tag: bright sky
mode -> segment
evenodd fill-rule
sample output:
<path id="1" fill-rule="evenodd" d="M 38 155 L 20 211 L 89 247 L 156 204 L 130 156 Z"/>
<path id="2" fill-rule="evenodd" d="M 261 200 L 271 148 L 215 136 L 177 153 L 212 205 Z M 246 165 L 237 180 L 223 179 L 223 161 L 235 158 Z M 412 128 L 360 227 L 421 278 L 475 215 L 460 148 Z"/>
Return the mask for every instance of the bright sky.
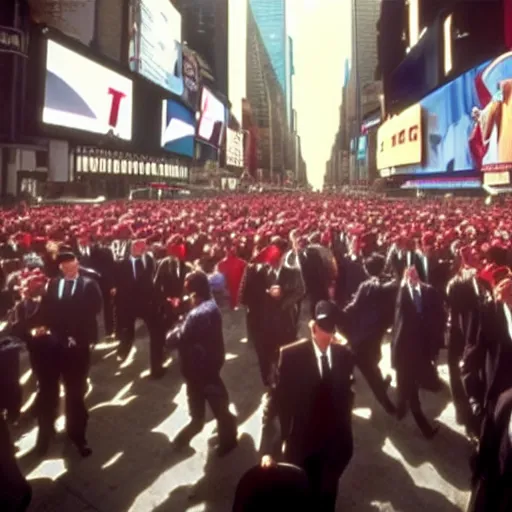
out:
<path id="1" fill-rule="evenodd" d="M 289 31 L 294 40 L 295 77 L 294 82 L 294 105 L 298 115 L 298 130 L 301 137 L 303 155 L 307 165 L 309 182 L 316 188 L 322 187 L 325 168 L 339 123 L 339 107 L 341 100 L 341 89 L 343 81 L 343 71 L 345 58 L 350 55 L 350 0 L 288 0 L 288 9 Z"/>

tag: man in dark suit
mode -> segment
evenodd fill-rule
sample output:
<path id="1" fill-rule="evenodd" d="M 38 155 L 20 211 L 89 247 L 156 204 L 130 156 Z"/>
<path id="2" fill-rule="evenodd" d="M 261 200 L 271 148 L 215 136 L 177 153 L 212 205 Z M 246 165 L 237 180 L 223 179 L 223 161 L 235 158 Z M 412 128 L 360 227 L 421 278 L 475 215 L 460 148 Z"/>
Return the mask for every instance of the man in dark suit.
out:
<path id="1" fill-rule="evenodd" d="M 338 312 L 335 304 L 321 300 L 315 307 L 315 316 L 311 324 L 311 339 L 297 342 L 281 349 L 277 383 L 275 393 L 281 425 L 285 461 L 303 468 L 307 473 L 312 489 L 315 508 L 318 512 L 334 512 L 339 479 L 352 457 L 353 447 L 351 416 L 353 404 L 353 371 L 354 363 L 351 351 L 347 347 L 333 343 Z"/>
<path id="2" fill-rule="evenodd" d="M 397 418 L 402 419 L 405 415 L 409 406 L 414 418 L 423 435 L 428 439 L 433 438 L 438 430 L 429 423 L 422 411 L 419 399 L 419 391 L 423 386 L 433 390 L 438 390 L 437 372 L 433 361 L 444 339 L 445 318 L 442 300 L 432 287 L 420 281 L 416 268 L 413 264 L 405 270 L 404 280 L 399 289 L 396 306 L 392 344 L 392 365 L 396 369 L 397 387 Z"/>
<path id="3" fill-rule="evenodd" d="M 449 262 L 441 259 L 435 246 L 436 238 L 434 233 L 428 232 L 423 235 L 421 243 L 421 250 L 415 254 L 415 264 L 421 281 L 432 286 L 443 298 L 446 296 L 446 289 L 450 276 L 451 267 Z"/>
<path id="4" fill-rule="evenodd" d="M 80 231 L 73 245 L 73 251 L 77 256 L 81 266 L 92 269 L 99 274 L 98 281 L 102 294 L 103 300 L 103 310 L 105 334 L 111 336 L 114 330 L 114 307 L 115 273 L 115 263 L 113 253 L 111 247 L 103 247 L 97 243 L 92 243 L 89 231 Z"/>
<path id="5" fill-rule="evenodd" d="M 189 409 L 191 420 L 175 438 L 174 443 L 177 447 L 186 446 L 203 429 L 205 422 L 205 405 L 207 401 L 217 421 L 219 438 L 217 453 L 220 457 L 226 455 L 237 446 L 237 434 L 236 419 L 229 410 L 229 395 L 220 374 L 225 361 L 225 351 L 222 327 L 222 315 L 212 295 L 206 274 L 200 271 L 195 271 L 187 275 L 185 282 L 185 290 L 190 298 L 192 308 L 183 322 L 167 334 L 166 343 L 168 350 L 178 349 L 181 372 L 186 384 Z"/>
<path id="6" fill-rule="evenodd" d="M 101 310 L 102 302 L 101 293 L 96 282 L 79 274 L 79 263 L 74 254 L 70 252 L 59 253 L 57 260 L 63 277 L 51 279 L 41 304 L 42 314 L 45 324 L 41 329 L 44 333 L 34 333 L 35 336 L 51 333 L 57 343 L 54 362 L 58 371 L 54 373 L 55 379 L 52 386 L 46 388 L 47 396 L 39 398 L 45 405 L 45 411 L 39 414 L 39 432 L 37 446 L 39 453 L 44 454 L 54 433 L 54 422 L 56 418 L 59 396 L 59 382 L 62 377 L 65 390 L 66 416 L 66 429 L 69 437 L 83 457 L 89 456 L 92 452 L 87 443 L 86 430 L 88 415 L 85 403 L 85 398 L 90 362 L 90 345 L 97 342 L 98 336 L 97 315 Z"/>
<path id="7" fill-rule="evenodd" d="M 153 256 L 148 252 L 145 240 L 139 239 L 132 242 L 130 246 L 130 256 L 117 262 L 116 277 L 116 304 L 118 315 L 120 345 L 118 349 L 118 357 L 122 362 L 128 357 L 135 339 L 135 324 L 137 319 L 142 319 L 146 325 L 149 332 L 150 344 L 150 362 L 151 378 L 160 379 L 164 375 L 163 362 L 163 354 L 164 334 L 162 322 L 158 314 L 154 284 L 153 280 L 155 272 L 155 262 Z"/>
<path id="8" fill-rule="evenodd" d="M 462 247 L 459 252 L 461 260 L 461 265 L 457 273 L 449 282 L 447 288 L 447 303 L 451 319 L 447 342 L 447 352 L 448 366 L 452 396 L 456 413 L 456 419 L 458 423 L 464 425 L 469 435 L 478 435 L 480 430 L 479 421 L 472 413 L 468 398 L 463 386 L 461 370 L 461 362 L 466 346 L 475 344 L 479 332 L 482 307 L 488 292 L 486 285 L 477 275 L 478 262 L 475 258 L 471 247 Z"/>
<path id="9" fill-rule="evenodd" d="M 389 414 L 393 414 L 397 411 L 386 393 L 392 378 L 384 379 L 378 365 L 381 359 L 381 343 L 386 330 L 393 325 L 394 308 L 398 287 L 395 281 L 387 282 L 379 278 L 385 267 L 385 258 L 375 252 L 371 257 L 365 260 L 365 269 L 370 277 L 360 285 L 355 296 L 342 312 L 340 329 L 347 338 L 354 353 L 357 366 L 366 379 L 375 396 L 379 402 Z"/>

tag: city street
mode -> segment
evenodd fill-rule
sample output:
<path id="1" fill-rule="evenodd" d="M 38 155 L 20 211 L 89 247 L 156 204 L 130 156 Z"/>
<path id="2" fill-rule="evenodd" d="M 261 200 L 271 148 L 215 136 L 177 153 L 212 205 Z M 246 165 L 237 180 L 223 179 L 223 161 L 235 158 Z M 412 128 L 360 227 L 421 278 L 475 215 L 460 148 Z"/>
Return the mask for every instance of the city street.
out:
<path id="1" fill-rule="evenodd" d="M 90 409 L 89 440 L 94 455 L 82 461 L 61 435 L 55 442 L 46 460 L 42 462 L 29 453 L 35 442 L 36 427 L 26 421 L 12 434 L 17 437 L 18 455 L 23 472 L 27 474 L 35 492 L 30 510 L 36 512 L 150 512 L 230 512 L 236 483 L 243 473 L 257 462 L 261 420 L 260 401 L 262 390 L 255 354 L 245 339 L 244 311 L 227 312 L 224 317 L 227 357 L 223 373 L 239 423 L 239 447 L 224 459 L 218 459 L 211 447 L 215 437 L 215 423 L 211 420 L 185 453 L 174 453 L 170 441 L 188 419 L 185 395 L 176 359 L 170 360 L 168 372 L 162 380 L 155 382 L 145 378 L 149 359 L 146 339 L 141 335 L 130 357 L 120 368 L 112 346 L 100 346 L 95 350 L 88 404 Z M 433 441 L 425 441 L 409 415 L 401 424 L 386 415 L 375 401 L 362 377 L 357 374 L 356 399 L 353 422 L 355 441 L 354 458 L 340 483 L 339 510 L 355 512 L 454 512 L 464 510 L 468 497 L 469 472 L 467 463 L 470 447 L 454 421 L 454 410 L 447 390 L 438 395 L 424 394 L 421 398 L 429 418 L 439 418 L 442 424 L 441 431 Z M 27 370 L 24 376 L 27 402 L 35 386 Z M 389 344 L 384 345 L 383 371 L 389 369 Z M 447 367 L 441 365 L 442 378 L 447 378 Z M 305 321 L 301 330 L 307 334 Z"/>

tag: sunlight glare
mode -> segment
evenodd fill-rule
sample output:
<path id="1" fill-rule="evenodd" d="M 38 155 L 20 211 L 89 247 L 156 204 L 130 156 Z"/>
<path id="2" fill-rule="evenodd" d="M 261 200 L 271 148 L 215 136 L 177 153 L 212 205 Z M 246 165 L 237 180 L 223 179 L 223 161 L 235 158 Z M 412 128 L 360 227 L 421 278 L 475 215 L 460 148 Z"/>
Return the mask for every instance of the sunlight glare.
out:
<path id="1" fill-rule="evenodd" d="M 118 452 L 101 467 L 102 470 L 106 469 L 112 466 L 123 456 L 124 452 Z"/>
<path id="2" fill-rule="evenodd" d="M 27 476 L 27 480 L 44 479 L 49 479 L 54 482 L 62 476 L 67 473 L 67 469 L 65 463 L 63 459 L 52 459 L 48 460 L 44 460 Z"/>

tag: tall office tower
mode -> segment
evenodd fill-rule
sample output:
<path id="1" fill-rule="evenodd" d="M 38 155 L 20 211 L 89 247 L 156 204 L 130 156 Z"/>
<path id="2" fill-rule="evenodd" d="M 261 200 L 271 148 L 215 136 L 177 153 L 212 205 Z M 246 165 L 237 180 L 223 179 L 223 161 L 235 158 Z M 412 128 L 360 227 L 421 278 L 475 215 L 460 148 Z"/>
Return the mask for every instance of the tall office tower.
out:
<path id="1" fill-rule="evenodd" d="M 287 89 L 286 100 L 288 123 L 288 125 L 291 129 L 293 125 L 293 76 L 295 75 L 294 62 L 294 49 L 293 40 L 291 36 L 287 36 L 287 54 L 286 69 Z"/>
<path id="2" fill-rule="evenodd" d="M 229 0 L 228 5 L 228 94 L 231 105 L 231 110 L 234 116 L 241 125 L 242 123 L 242 109 L 243 99 L 247 97 L 247 16 L 248 4 L 247 0 Z"/>
<path id="3" fill-rule="evenodd" d="M 291 100 L 290 74 L 293 67 L 290 58 L 291 54 L 287 32 L 286 9 L 286 0 L 250 0 L 250 8 L 264 45 L 270 59 L 272 70 L 285 96 L 287 105 L 289 105 Z M 288 125 L 291 120 L 291 109 L 287 108 Z"/>
<path id="4" fill-rule="evenodd" d="M 352 24 L 352 50 L 351 69 L 349 81 L 347 88 L 347 131 L 351 140 L 351 153 L 350 174 L 351 184 L 361 179 L 366 179 L 366 176 L 359 176 L 359 166 L 355 157 L 357 140 L 360 134 L 362 117 L 361 102 L 361 89 L 375 81 L 378 61 L 376 32 L 380 11 L 380 0 L 352 0 L 351 12 Z"/>
<path id="5" fill-rule="evenodd" d="M 286 100 L 283 88 L 274 70 L 272 61 L 263 39 L 261 31 L 256 22 L 252 9 L 248 9 L 247 43 L 247 98 L 252 108 L 255 124 L 258 128 L 258 167 L 262 169 L 263 179 L 274 182 L 283 175 L 286 167 L 286 145 L 287 141 Z"/>
<path id="6" fill-rule="evenodd" d="M 182 16 L 182 39 L 191 48 L 197 52 L 203 57 L 212 70 L 215 77 L 216 89 L 224 95 L 228 95 L 228 41 L 228 0 L 173 0 L 173 4 L 177 7 Z"/>

